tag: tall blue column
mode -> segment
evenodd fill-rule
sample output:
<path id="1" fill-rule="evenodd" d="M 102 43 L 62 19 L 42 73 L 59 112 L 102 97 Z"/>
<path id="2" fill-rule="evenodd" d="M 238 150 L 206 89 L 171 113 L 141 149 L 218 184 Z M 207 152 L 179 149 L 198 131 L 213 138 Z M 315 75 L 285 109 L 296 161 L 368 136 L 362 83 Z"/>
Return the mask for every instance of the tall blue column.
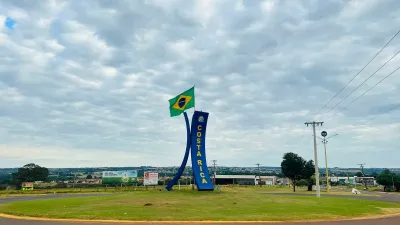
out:
<path id="1" fill-rule="evenodd" d="M 185 154 L 182 162 L 180 167 L 178 171 L 175 175 L 173 179 L 170 181 L 166 187 L 166 190 L 171 191 L 173 186 L 175 185 L 182 175 L 186 166 L 188 159 L 188 155 L 189 157 L 191 143 L 190 132 L 190 126 L 188 117 L 186 112 L 183 112 L 186 124 L 187 136 L 187 141 Z"/>

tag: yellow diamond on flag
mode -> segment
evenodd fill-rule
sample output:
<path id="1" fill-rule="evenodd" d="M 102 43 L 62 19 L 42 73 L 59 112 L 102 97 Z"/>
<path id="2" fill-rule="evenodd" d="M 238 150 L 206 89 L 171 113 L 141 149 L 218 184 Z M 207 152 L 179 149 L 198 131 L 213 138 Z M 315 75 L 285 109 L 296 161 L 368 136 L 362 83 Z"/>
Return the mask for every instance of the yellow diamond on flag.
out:
<path id="1" fill-rule="evenodd" d="M 172 105 L 172 108 L 179 110 L 184 110 L 188 103 L 191 101 L 192 97 L 190 96 L 189 96 L 182 95 L 178 97 L 176 102 Z"/>

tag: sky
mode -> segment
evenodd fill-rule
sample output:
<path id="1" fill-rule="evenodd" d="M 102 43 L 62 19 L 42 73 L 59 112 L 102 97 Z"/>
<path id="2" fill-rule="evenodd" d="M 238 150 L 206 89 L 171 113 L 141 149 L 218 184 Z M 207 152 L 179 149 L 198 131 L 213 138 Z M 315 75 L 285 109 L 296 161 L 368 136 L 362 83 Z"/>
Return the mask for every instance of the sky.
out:
<path id="1" fill-rule="evenodd" d="M 210 112 L 206 137 L 207 163 L 215 159 L 220 166 L 280 166 L 284 152 L 294 152 L 306 159 L 314 159 L 312 128 L 303 123 L 322 120 L 324 125 L 316 127 L 317 136 L 324 129 L 329 136 L 338 133 L 327 143 L 328 167 L 358 167 L 358 163 L 365 163 L 365 167 L 400 167 L 400 108 L 386 112 L 400 103 L 400 70 L 376 85 L 400 64 L 400 56 L 394 58 L 357 89 L 355 89 L 400 49 L 400 34 L 349 84 L 348 83 L 396 33 L 400 27 L 400 1 L 392 0 L 324 0 L 261 1 L 257 0 L 201 0 L 84 1 L 72 0 L 12 1 L 0 0 L 0 20 L 4 22 L 0 30 L 0 167 L 19 167 L 29 163 L 53 167 L 142 166 L 180 166 L 185 150 L 186 136 L 184 116 L 170 117 L 168 100 L 195 85 L 196 109 Z M 318 138 L 318 166 L 325 167 L 324 146 Z M 346 88 L 324 108 L 325 104 L 347 84 Z M 193 109 L 188 109 L 189 116 L 193 115 Z M 358 97 L 371 88 L 368 92 L 353 102 Z"/>

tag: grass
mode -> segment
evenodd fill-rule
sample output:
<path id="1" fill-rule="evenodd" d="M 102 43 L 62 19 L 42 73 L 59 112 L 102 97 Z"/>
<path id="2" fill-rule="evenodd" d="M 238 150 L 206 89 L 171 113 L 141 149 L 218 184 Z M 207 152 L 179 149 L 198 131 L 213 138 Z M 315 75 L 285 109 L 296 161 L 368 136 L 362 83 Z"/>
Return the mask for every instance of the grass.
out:
<path id="1" fill-rule="evenodd" d="M 40 194 L 61 193 L 59 194 L 66 193 L 80 193 L 111 192 L 109 193 L 118 192 L 123 192 L 142 191 L 146 191 L 154 189 L 165 189 L 165 186 L 147 187 L 147 188 L 143 186 L 131 186 L 127 187 L 86 187 L 64 188 L 51 188 L 35 189 L 32 191 L 9 190 L 0 190 L 0 196 L 15 195 L 23 195 Z M 182 189 L 189 189 L 189 186 L 182 186 Z"/>
<path id="2" fill-rule="evenodd" d="M 123 193 L 143 191 L 154 191 L 165 190 L 165 186 L 146 187 L 142 186 L 130 186 L 128 187 L 86 187 L 64 188 L 37 189 L 31 191 L 7 190 L 0 190 L 0 198 L 9 196 L 30 195 L 55 194 L 96 193 Z M 265 185 L 261 187 L 253 185 L 246 186 L 242 185 L 226 185 L 220 187 L 224 190 L 261 190 L 265 192 L 272 193 L 293 193 L 293 188 L 286 186 L 267 186 Z M 333 190 L 328 194 L 333 195 L 354 195 L 351 193 L 351 189 L 344 189 L 342 190 Z M 296 193 L 299 194 L 305 193 L 304 194 L 316 193 L 314 192 L 308 192 L 306 187 L 296 187 Z M 367 192 L 362 190 L 362 196 L 380 196 L 371 191 Z M 181 185 L 181 190 L 183 191 L 192 189 L 190 185 Z M 321 193 L 323 194 L 327 194 L 325 189 L 324 191 L 322 188 Z M 176 186 L 175 189 L 179 189 Z"/>
<path id="3" fill-rule="evenodd" d="M 64 188 L 35 189 L 32 191 L 7 190 L 0 190 L 0 196 L 32 195 L 43 194 L 55 194 L 78 193 L 116 193 L 127 192 L 148 191 L 152 191 L 165 190 L 165 186 L 146 187 L 142 186 L 130 186 L 126 187 L 86 187 Z M 285 186 L 262 186 L 262 190 L 274 192 L 292 192 L 292 189 Z M 241 185 L 227 185 L 222 187 L 222 189 L 236 189 L 240 190 L 255 189 L 260 189 L 260 187 L 252 185 L 247 186 Z M 190 185 L 181 185 L 181 190 L 190 190 L 192 189 Z M 299 191 L 307 189 L 302 188 L 298 188 Z M 179 188 L 175 185 L 174 189 L 176 190 Z"/>
<path id="4" fill-rule="evenodd" d="M 389 203 L 352 199 L 331 198 L 325 197 L 319 199 L 308 196 L 285 196 L 263 195 L 263 191 L 252 188 L 226 188 L 219 192 L 201 192 L 185 190 L 169 192 L 163 191 L 148 191 L 120 193 L 104 196 L 71 198 L 17 202 L 0 205 L 0 213 L 37 217 L 58 218 L 101 219 L 134 220 L 238 220 L 254 221 L 259 220 L 287 221 L 296 220 L 323 219 L 331 219 L 355 217 L 377 214 L 383 214 L 387 212 L 400 212 L 400 204 Z"/>

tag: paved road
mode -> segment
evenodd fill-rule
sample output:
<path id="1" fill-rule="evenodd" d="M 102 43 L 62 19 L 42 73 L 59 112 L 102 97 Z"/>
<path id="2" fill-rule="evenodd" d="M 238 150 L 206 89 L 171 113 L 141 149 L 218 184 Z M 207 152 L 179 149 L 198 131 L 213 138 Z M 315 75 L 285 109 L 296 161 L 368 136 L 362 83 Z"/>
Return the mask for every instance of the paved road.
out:
<path id="1" fill-rule="evenodd" d="M 373 196 L 353 195 L 347 195 L 349 196 L 341 195 L 329 195 L 321 194 L 321 197 L 325 197 L 342 198 L 361 199 L 367 200 L 371 200 L 387 202 L 396 203 L 400 203 L 400 194 L 377 193 L 366 193 L 369 194 L 377 195 L 380 197 Z M 285 193 L 266 193 L 264 194 L 278 195 L 282 195 L 301 196 L 315 196 L 315 194 L 303 194 Z"/>
<path id="2" fill-rule="evenodd" d="M 111 195 L 109 194 L 99 194 L 93 193 L 95 194 L 88 193 L 90 194 L 55 194 L 39 195 L 15 196 L 0 198 L 0 204 L 12 202 L 21 201 L 25 201 L 41 199 L 50 199 L 63 198 L 82 197 L 86 196 L 86 197 L 90 196 L 94 196 Z"/>
<path id="3" fill-rule="evenodd" d="M 265 223 L 265 225 L 307 225 L 305 224 L 314 225 L 400 225 L 400 217 L 393 217 L 391 218 L 386 218 L 370 220 L 359 220 L 347 221 L 325 222 L 309 222 L 287 223 Z M 3 225 L 115 225 L 115 223 L 106 223 L 90 222 L 84 223 L 72 222 L 74 223 L 68 222 L 61 222 L 39 221 L 16 220 L 10 219 L 4 219 L 0 218 L 0 224 Z M 179 225 L 183 223 L 158 223 L 154 222 L 156 223 L 151 223 L 151 225 Z M 149 225 L 149 223 L 122 223 L 120 224 L 133 225 Z M 223 225 L 239 225 L 242 223 L 223 223 Z M 254 224 L 255 225 L 263 225 L 263 223 L 246 223 L 246 225 Z M 210 223 L 206 223 L 206 225 L 213 225 L 214 223 Z M 185 223 L 187 224 L 194 225 L 194 223 Z M 222 224 L 215 223 L 216 225 L 220 225 Z"/>
<path id="4" fill-rule="evenodd" d="M 400 217 L 388 217 L 390 218 L 385 218 L 369 220 L 351 220 L 345 221 L 323 222 L 306 222 L 284 223 L 280 222 L 276 223 L 265 223 L 265 225 L 304 225 L 308 224 L 313 225 L 400 225 Z M 0 218 L 0 225 L 115 225 L 115 223 L 84 222 L 64 222 L 42 221 L 36 221 L 20 220 Z M 98 196 L 102 194 L 75 194 L 73 195 L 54 195 L 36 196 L 32 196 L 12 197 L 0 199 L 0 204 L 5 203 L 17 201 L 21 201 L 41 199 L 49 199 L 70 197 L 91 196 Z M 396 202 L 400 203 L 400 195 L 392 195 L 382 194 L 381 197 L 365 196 L 331 196 L 334 197 L 356 198 L 363 199 L 378 200 L 392 202 Z M 150 223 L 139 223 L 120 223 L 123 224 L 147 225 Z M 224 223 L 224 225 L 237 225 L 241 223 Z M 262 225 L 264 223 L 252 223 L 250 222 L 246 224 Z M 178 225 L 183 223 L 167 223 L 168 225 Z M 156 225 L 161 224 L 165 225 L 166 223 L 159 223 L 155 222 L 151 225 Z M 213 225 L 213 223 L 207 223 L 207 225 Z M 185 223 L 188 224 L 194 225 L 194 223 Z"/>

